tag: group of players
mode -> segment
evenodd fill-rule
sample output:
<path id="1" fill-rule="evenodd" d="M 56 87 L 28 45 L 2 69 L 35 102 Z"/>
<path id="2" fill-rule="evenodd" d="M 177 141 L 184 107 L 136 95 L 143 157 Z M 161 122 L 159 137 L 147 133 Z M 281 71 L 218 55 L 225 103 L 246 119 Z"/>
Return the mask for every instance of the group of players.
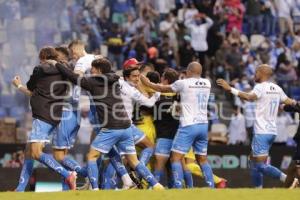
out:
<path id="1" fill-rule="evenodd" d="M 16 191 L 25 191 L 27 184 L 32 173 L 34 160 L 39 161 L 62 176 L 62 190 L 76 190 L 76 176 L 87 177 L 92 190 L 116 188 L 118 178 L 122 181 L 123 189 L 136 188 L 138 183 L 135 179 L 143 179 L 148 183 L 148 187 L 158 190 L 164 189 L 161 183 L 166 164 L 170 161 L 170 182 L 168 187 L 174 188 L 193 187 L 192 170 L 204 178 L 207 186 L 213 188 L 217 186 L 224 187 L 225 180 L 214 175 L 207 160 L 208 130 L 207 108 L 211 87 L 209 79 L 201 78 L 202 65 L 194 61 L 187 66 L 186 78 L 180 80 L 177 72 L 172 69 L 166 69 L 159 80 L 159 75 L 133 58 L 125 61 L 123 65 L 123 78 L 113 73 L 111 62 L 102 56 L 89 54 L 85 51 L 84 43 L 78 40 L 70 43 L 68 47 L 46 47 L 41 49 L 39 54 L 40 64 L 35 67 L 26 87 L 22 83 L 19 76 L 14 77 L 13 83 L 18 90 L 29 96 L 33 118 L 32 129 L 26 146 L 24 163 Z M 255 76 L 256 85 L 251 92 L 245 93 L 230 87 L 228 83 L 220 78 L 216 83 L 225 90 L 247 101 L 256 101 L 254 137 L 252 143 L 252 152 L 250 156 L 250 167 L 254 187 L 263 187 L 263 175 L 270 176 L 283 182 L 289 182 L 289 186 L 293 188 L 298 185 L 298 179 L 287 175 L 266 162 L 270 148 L 276 136 L 276 118 L 279 105 L 282 103 L 289 107 L 289 110 L 299 112 L 299 104 L 286 96 L 281 88 L 270 81 L 272 70 L 268 65 L 262 65 L 257 68 Z M 79 98 L 82 93 L 89 95 L 91 107 L 90 111 L 91 121 L 95 126 L 87 159 L 87 166 L 81 166 L 74 160 L 67 156 L 69 150 L 74 144 L 80 125 Z M 152 127 L 136 127 L 132 121 L 135 103 L 143 106 L 146 113 L 149 108 L 156 107 L 153 115 L 156 134 L 156 141 L 155 146 L 153 139 L 144 134 Z M 52 155 L 43 152 L 44 144 L 49 141 L 52 134 Z M 146 166 L 154 153 L 155 163 L 153 175 Z M 99 182 L 99 166 L 103 166 L 104 157 L 108 159 Z M 129 175 L 125 163 L 133 170 L 136 176 Z M 294 165 L 299 172 L 300 165 L 298 156 Z M 136 152 L 136 146 L 142 149 L 138 158 Z M 146 114 L 143 119 L 146 124 L 147 118 Z"/>

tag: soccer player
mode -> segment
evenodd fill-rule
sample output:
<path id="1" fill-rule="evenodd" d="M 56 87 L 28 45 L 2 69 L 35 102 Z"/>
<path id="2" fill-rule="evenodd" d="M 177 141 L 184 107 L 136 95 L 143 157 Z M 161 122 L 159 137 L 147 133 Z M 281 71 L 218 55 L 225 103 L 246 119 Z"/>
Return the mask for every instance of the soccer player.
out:
<path id="1" fill-rule="evenodd" d="M 55 159 L 68 169 L 72 171 L 76 171 L 77 174 L 83 177 L 87 177 L 87 172 L 86 168 L 82 167 L 74 160 L 66 156 L 70 148 L 74 145 L 77 134 L 79 127 L 77 119 L 77 106 L 78 102 L 75 102 L 71 97 L 64 101 L 67 105 L 63 105 L 62 119 L 58 127 L 54 132 L 52 144 L 53 151 L 52 152 Z M 68 47 L 60 46 L 55 48 L 58 58 L 56 59 L 65 64 L 72 69 L 71 65 L 69 63 L 69 54 Z M 13 81 L 13 83 L 16 87 L 23 84 L 19 76 L 16 76 Z M 25 94 L 31 97 L 32 92 L 25 87 L 22 87 L 18 89 Z M 63 190 L 70 190 L 63 177 L 62 182 L 62 186 Z M 32 171 L 32 169 L 27 168 L 27 170 Z"/>
<path id="2" fill-rule="evenodd" d="M 172 144 L 179 125 L 179 121 L 176 115 L 176 109 L 178 100 L 178 96 L 174 93 L 161 93 L 159 100 L 155 104 L 156 111 L 154 111 L 154 123 L 156 131 L 157 136 L 155 152 L 155 164 L 154 169 L 155 167 L 154 175 L 157 180 L 160 181 L 164 174 L 165 166 L 170 157 Z M 166 85 L 171 84 L 178 80 L 179 74 L 175 70 L 171 69 L 167 69 L 162 75 L 161 84 Z"/>
<path id="3" fill-rule="evenodd" d="M 46 63 L 45 60 L 50 59 L 57 59 L 58 56 L 56 50 L 52 47 L 46 47 L 41 49 L 39 54 L 40 64 L 34 68 L 33 73 L 27 83 L 27 87 L 30 92 L 26 92 L 31 95 L 30 102 L 32 110 L 33 119 L 32 130 L 28 139 L 28 144 L 25 151 L 26 156 L 22 170 L 18 187 L 17 187 L 16 191 L 24 191 L 33 170 L 33 160 L 37 160 L 44 164 L 51 169 L 63 176 L 70 189 L 75 190 L 76 186 L 76 172 L 69 172 L 50 155 L 43 152 L 44 144 L 49 141 L 49 137 L 58 126 L 62 113 L 62 98 L 57 98 L 65 95 L 66 91 L 66 85 L 62 84 L 55 84 L 55 82 L 64 80 L 58 70 L 54 67 Z M 16 86 L 21 90 L 26 91 L 26 88 L 21 84 Z"/>
<path id="4" fill-rule="evenodd" d="M 291 183 L 295 180 L 295 176 L 299 181 L 300 177 L 300 127 L 299 125 L 297 132 L 293 138 L 296 143 L 297 144 L 295 154 L 294 152 L 293 160 L 288 168 L 287 173 L 287 177 L 286 186 L 290 187 Z M 299 102 L 297 105 L 293 106 L 289 105 L 285 105 L 283 109 L 287 112 L 296 112 L 300 113 L 300 107 Z"/>
<path id="5" fill-rule="evenodd" d="M 182 188 L 183 172 L 181 161 L 185 154 L 193 147 L 196 155 L 196 159 L 201 168 L 208 186 L 213 188 L 214 186 L 212 170 L 207 160 L 208 132 L 207 107 L 210 92 L 211 84 L 208 79 L 201 78 L 202 70 L 201 64 L 197 62 L 191 62 L 187 68 L 187 78 L 182 80 L 178 80 L 171 85 L 154 84 L 149 81 L 145 76 L 141 76 L 142 82 L 147 86 L 157 91 L 164 92 L 175 92 L 180 94 L 181 102 L 181 107 L 180 126 L 172 144 L 172 149 L 171 162 L 173 179 L 175 188 Z"/>
<path id="6" fill-rule="evenodd" d="M 114 145 L 119 149 L 120 153 L 124 153 L 129 165 L 134 169 L 155 189 L 163 189 L 163 187 L 158 183 L 150 172 L 143 164 L 138 161 L 135 150 L 132 133 L 131 123 L 126 111 L 120 94 L 119 77 L 113 73 L 111 73 L 111 65 L 110 61 L 104 58 L 93 60 L 92 64 L 91 73 L 94 77 L 81 77 L 77 74 L 74 73 L 63 65 L 53 60 L 49 62 L 56 66 L 58 70 L 74 84 L 79 84 L 84 89 L 90 92 L 95 103 L 97 114 L 101 125 L 101 129 L 97 134 L 91 145 L 90 151 L 87 156 L 88 164 L 88 175 L 93 189 L 98 191 L 98 168 L 96 162 L 101 153 L 106 154 L 110 152 Z"/>
<path id="7" fill-rule="evenodd" d="M 252 91 L 247 93 L 243 92 L 231 87 L 224 79 L 217 79 L 217 84 L 222 87 L 225 91 L 230 92 L 234 95 L 239 97 L 243 100 L 248 101 L 256 101 L 255 115 L 254 134 L 252 142 L 252 150 L 250 158 L 251 162 L 251 174 L 253 183 L 256 188 L 263 188 L 263 175 L 266 175 L 283 182 L 287 181 L 286 180 L 287 175 L 275 167 L 266 163 L 269 154 L 269 150 L 277 134 L 276 121 L 279 104 L 283 103 L 287 105 L 296 105 L 296 101 L 287 97 L 283 90 L 277 85 L 269 80 L 273 74 L 272 68 L 269 65 L 263 64 L 256 69 L 255 76 L 255 82 L 257 83 Z M 296 185 L 297 180 L 295 179 L 292 185 Z"/>
<path id="8" fill-rule="evenodd" d="M 70 54 L 71 52 L 71 57 L 76 63 L 74 69 L 74 73 L 78 74 L 81 76 L 85 74 L 90 74 L 91 72 L 92 65 L 92 61 L 103 56 L 98 55 L 88 54 L 85 49 L 85 45 L 82 41 L 78 40 L 74 40 L 69 44 Z M 134 184 L 130 177 L 129 176 L 122 162 L 120 155 L 116 152 L 114 147 L 108 155 L 110 158 L 111 163 L 121 178 L 123 182 L 123 188 L 126 189 L 132 188 Z M 73 101 L 78 102 L 81 92 L 81 91 L 80 87 L 76 86 L 75 87 L 73 93 Z M 96 115 L 92 113 L 91 115 L 90 115 L 92 119 L 91 120 L 95 122 L 98 120 Z M 91 99 L 91 110 L 96 110 L 94 104 Z M 100 126 L 94 124 L 96 130 L 101 127 L 98 127 Z M 78 123 L 80 123 L 80 116 L 78 120 Z M 75 121 L 72 123 L 75 124 Z M 75 113 L 73 112 L 73 114 L 77 114 Z M 76 119 L 76 117 L 73 118 Z M 72 166 L 75 167 L 75 165 Z"/>
<path id="9" fill-rule="evenodd" d="M 133 111 L 134 104 L 137 103 L 141 105 L 149 107 L 153 107 L 156 101 L 159 97 L 159 93 L 155 93 L 150 99 L 146 96 L 147 94 L 142 93 L 137 89 L 139 81 L 140 73 L 137 59 L 131 58 L 133 59 L 126 60 L 123 65 L 123 76 L 124 80 L 120 80 L 121 94 L 124 104 L 125 108 L 130 119 L 132 119 Z M 137 146 L 143 149 L 140 155 L 139 160 L 146 166 L 154 152 L 154 145 L 144 133 L 137 128 L 132 123 L 133 135 L 134 141 Z"/>

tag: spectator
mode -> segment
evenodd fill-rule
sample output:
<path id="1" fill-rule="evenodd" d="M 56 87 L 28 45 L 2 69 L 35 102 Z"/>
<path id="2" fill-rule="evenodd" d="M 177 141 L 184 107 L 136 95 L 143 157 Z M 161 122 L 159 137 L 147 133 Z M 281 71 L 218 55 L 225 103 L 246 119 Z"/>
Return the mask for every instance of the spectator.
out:
<path id="1" fill-rule="evenodd" d="M 283 35 L 287 32 L 288 32 L 292 35 L 294 35 L 293 26 L 293 22 L 291 16 L 291 12 L 294 6 L 294 0 L 283 0 L 285 1 L 279 0 L 274 0 L 275 2 L 276 9 L 278 13 L 279 21 L 280 34 L 280 38 L 283 38 Z"/>
<path id="2" fill-rule="evenodd" d="M 108 47 L 108 57 L 112 62 L 115 61 L 116 66 L 119 70 L 121 68 L 123 59 L 122 58 L 122 48 L 124 44 L 124 40 L 122 34 L 122 33 L 118 25 L 119 24 L 113 24 L 112 27 L 111 32 L 107 34 L 107 38 L 106 39 Z"/>
<path id="3" fill-rule="evenodd" d="M 225 11 L 225 17 L 227 21 L 226 32 L 229 33 L 235 28 L 240 32 L 242 32 L 242 25 L 245 9 L 243 5 L 240 1 L 241 0 L 225 0 L 225 5 L 224 3 L 225 8 L 224 13 Z"/>
<path id="4" fill-rule="evenodd" d="M 244 115 L 240 112 L 240 108 L 236 107 L 234 107 L 234 109 L 229 126 L 228 130 L 229 132 L 228 136 L 229 140 L 228 139 L 228 144 L 233 145 L 237 145 L 245 144 L 247 137 L 247 135 L 245 123 L 245 119 Z"/>
<path id="5" fill-rule="evenodd" d="M 190 30 L 191 36 L 191 44 L 198 57 L 200 63 L 205 67 L 205 60 L 206 52 L 208 49 L 207 38 L 207 34 L 208 30 L 213 24 L 213 23 L 212 19 L 208 17 L 201 13 L 199 13 L 192 19 L 188 19 L 185 23 L 186 27 Z"/>
<path id="6" fill-rule="evenodd" d="M 275 139 L 275 143 L 279 144 L 283 144 L 286 145 L 286 143 L 289 137 L 289 133 L 287 127 L 287 126 L 292 124 L 293 123 L 293 119 L 291 117 L 289 113 L 284 112 L 282 108 L 280 108 L 278 112 L 278 115 L 276 123 L 277 129 L 277 133 L 278 133 Z"/>
<path id="7" fill-rule="evenodd" d="M 230 75 L 230 80 L 232 80 L 241 76 L 243 63 L 242 60 L 242 55 L 239 49 L 239 45 L 237 43 L 233 43 L 232 45 L 231 43 L 231 48 L 227 50 L 229 51 L 229 52 L 226 57 L 226 62 L 227 66 L 226 66 L 229 71 Z"/>
<path id="8" fill-rule="evenodd" d="M 243 112 L 245 116 L 246 129 L 247 133 L 248 139 L 249 144 L 251 144 L 254 129 L 255 111 L 255 106 L 256 108 L 255 102 L 254 102 L 247 101 L 243 102 Z M 250 92 L 252 88 L 251 87 L 249 84 L 247 85 L 244 87 L 245 92 Z"/>
<path id="9" fill-rule="evenodd" d="M 246 4 L 247 4 L 246 11 L 248 26 L 248 32 L 249 36 L 253 35 L 254 34 L 260 34 L 262 29 L 263 16 L 261 15 L 262 7 L 260 0 L 248 0 Z"/>
<path id="10" fill-rule="evenodd" d="M 188 64 L 194 60 L 195 60 L 195 52 L 191 45 L 191 40 L 190 36 L 186 35 L 185 37 L 184 35 L 184 41 L 182 45 L 179 49 L 180 63 L 180 67 L 185 68 L 186 68 Z"/>
<path id="11" fill-rule="evenodd" d="M 271 0 L 265 0 L 262 7 L 262 11 L 264 24 L 264 28 L 265 36 L 272 37 L 270 36 L 274 37 L 275 36 L 276 20 L 276 13 L 274 5 L 274 2 Z"/>

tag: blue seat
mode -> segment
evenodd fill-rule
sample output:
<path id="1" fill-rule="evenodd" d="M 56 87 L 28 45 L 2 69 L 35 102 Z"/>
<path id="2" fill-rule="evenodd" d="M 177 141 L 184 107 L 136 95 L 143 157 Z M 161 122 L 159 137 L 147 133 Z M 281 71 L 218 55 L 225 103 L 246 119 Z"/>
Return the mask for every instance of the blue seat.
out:
<path id="1" fill-rule="evenodd" d="M 15 118 L 16 118 L 17 121 L 21 121 L 23 118 L 25 113 L 25 109 L 23 107 L 17 106 L 13 106 L 15 107 L 11 107 L 9 110 L 9 116 Z"/>
<path id="2" fill-rule="evenodd" d="M 299 101 L 300 99 L 300 87 L 298 86 L 299 87 L 293 86 L 290 88 L 290 93 L 292 98 Z"/>
<path id="3" fill-rule="evenodd" d="M 8 108 L 13 107 L 15 104 L 15 99 L 14 95 L 1 95 L 0 99 L 1 105 L 1 107 Z"/>
<path id="4" fill-rule="evenodd" d="M 0 118 L 7 117 L 8 116 L 6 108 L 0 107 Z"/>

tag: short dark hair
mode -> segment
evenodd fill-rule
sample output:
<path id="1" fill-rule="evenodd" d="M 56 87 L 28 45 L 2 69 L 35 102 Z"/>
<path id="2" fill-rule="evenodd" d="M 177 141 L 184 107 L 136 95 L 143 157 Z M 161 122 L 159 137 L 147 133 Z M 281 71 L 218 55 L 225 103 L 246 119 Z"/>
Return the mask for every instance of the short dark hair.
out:
<path id="1" fill-rule="evenodd" d="M 104 58 L 100 58 L 93 60 L 91 65 L 97 69 L 100 69 L 103 74 L 110 73 L 111 71 L 112 65 L 110 61 L 108 59 Z"/>
<path id="2" fill-rule="evenodd" d="M 177 80 L 179 79 L 179 75 L 177 71 L 171 68 L 167 68 L 169 69 L 166 69 L 162 76 L 168 81 L 168 84 L 172 84 L 173 83 Z"/>
<path id="3" fill-rule="evenodd" d="M 139 69 L 138 65 L 137 67 L 130 68 L 125 70 L 123 70 L 123 77 L 126 78 L 130 76 L 133 71 L 138 70 L 139 70 Z"/>
<path id="4" fill-rule="evenodd" d="M 68 58 L 69 58 L 70 54 L 69 49 L 65 46 L 57 46 L 59 47 L 55 47 L 55 50 L 62 53 L 63 54 Z"/>
<path id="5" fill-rule="evenodd" d="M 141 72 L 147 67 L 150 67 L 153 71 L 155 69 L 153 65 L 154 64 L 148 63 L 143 63 L 139 66 L 141 67 L 139 68 Z"/>
<path id="6" fill-rule="evenodd" d="M 39 55 L 39 59 L 42 60 L 57 60 L 58 56 L 58 54 L 54 47 L 48 46 L 46 47 L 44 47 L 40 50 Z"/>
<path id="7" fill-rule="evenodd" d="M 154 71 L 152 72 L 148 72 L 147 75 L 146 75 L 149 80 L 154 83 L 159 83 L 160 81 L 160 74 L 158 72 Z"/>

